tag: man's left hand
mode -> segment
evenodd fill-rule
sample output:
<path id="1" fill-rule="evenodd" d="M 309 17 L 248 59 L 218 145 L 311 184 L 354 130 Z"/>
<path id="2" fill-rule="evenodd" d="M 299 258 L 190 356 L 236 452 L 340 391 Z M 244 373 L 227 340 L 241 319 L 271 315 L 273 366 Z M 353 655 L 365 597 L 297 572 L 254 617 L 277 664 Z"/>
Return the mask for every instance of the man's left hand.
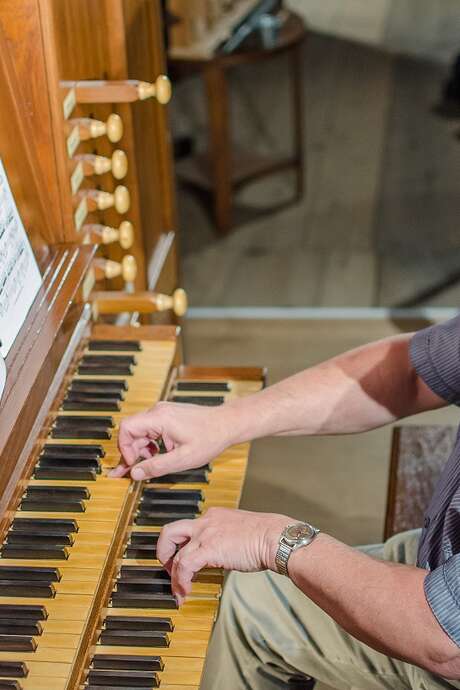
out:
<path id="1" fill-rule="evenodd" d="M 275 557 L 281 532 L 289 524 L 296 521 L 286 516 L 268 513 L 261 513 L 221 508 L 210 508 L 203 517 L 193 520 L 181 520 L 163 527 L 157 546 L 157 556 L 171 574 L 172 590 L 180 604 L 190 592 L 194 575 L 203 568 L 209 567 L 246 572 L 252 572 L 270 569 L 276 571 Z"/>

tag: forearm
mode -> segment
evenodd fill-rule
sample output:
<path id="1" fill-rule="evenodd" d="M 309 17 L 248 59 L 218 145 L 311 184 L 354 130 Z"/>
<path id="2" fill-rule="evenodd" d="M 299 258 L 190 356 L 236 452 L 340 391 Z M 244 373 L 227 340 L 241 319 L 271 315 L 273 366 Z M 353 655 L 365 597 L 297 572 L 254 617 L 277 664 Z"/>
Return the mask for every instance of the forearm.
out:
<path id="1" fill-rule="evenodd" d="M 403 335 L 376 342 L 348 352 L 286 379 L 254 395 L 234 401 L 222 407 L 220 414 L 233 443 L 270 435 L 297 434 L 338 434 L 359 432 L 382 426 L 405 416 L 444 405 L 443 401 L 428 390 L 417 376 L 410 362 L 409 353 L 410 335 Z"/>
<path id="2" fill-rule="evenodd" d="M 460 678 L 460 650 L 443 631 L 434 617 L 425 598 L 423 587 L 426 571 L 418 568 L 377 560 L 345 545 L 324 534 L 320 534 L 311 545 L 294 552 L 289 561 L 289 574 L 294 583 L 311 599 L 353 636 L 384 654 L 404 660 L 427 669 L 435 674 L 450 678 Z"/>

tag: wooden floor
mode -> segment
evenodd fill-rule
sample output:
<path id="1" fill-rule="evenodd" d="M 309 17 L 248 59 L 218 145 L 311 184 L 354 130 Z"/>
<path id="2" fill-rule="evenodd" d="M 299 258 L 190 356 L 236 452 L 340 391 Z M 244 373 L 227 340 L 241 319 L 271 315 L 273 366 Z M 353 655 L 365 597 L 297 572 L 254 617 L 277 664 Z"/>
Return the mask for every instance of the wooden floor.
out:
<path id="1" fill-rule="evenodd" d="M 183 261 L 183 278 L 193 306 L 393 306 L 424 293 L 460 267 L 460 196 L 458 186 L 460 175 L 460 143 L 454 138 L 452 126 L 432 115 L 431 107 L 437 99 L 446 70 L 442 65 L 414 58 L 399 57 L 362 44 L 311 34 L 305 52 L 308 175 L 304 202 L 283 211 L 256 216 L 254 212 L 288 198 L 293 184 L 287 172 L 240 192 L 239 203 L 253 210 L 252 216 L 245 215 L 233 234 L 222 240 L 216 240 L 206 206 L 189 191 L 179 190 Z M 287 150 L 290 142 L 286 65 L 278 61 L 268 71 L 260 64 L 232 75 L 234 137 L 240 145 L 253 147 L 262 152 Z M 199 148 L 205 145 L 206 121 L 199 81 L 192 81 L 177 86 L 173 123 L 176 132 L 195 132 Z M 421 303 L 456 307 L 460 299 L 460 287 L 456 286 Z"/>

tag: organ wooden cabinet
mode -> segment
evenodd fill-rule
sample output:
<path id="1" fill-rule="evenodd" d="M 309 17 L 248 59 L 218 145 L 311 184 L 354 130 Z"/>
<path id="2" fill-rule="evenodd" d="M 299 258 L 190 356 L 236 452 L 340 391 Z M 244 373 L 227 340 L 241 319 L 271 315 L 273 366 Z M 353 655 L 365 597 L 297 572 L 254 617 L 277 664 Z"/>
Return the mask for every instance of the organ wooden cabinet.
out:
<path id="1" fill-rule="evenodd" d="M 117 325 L 101 321 L 128 312 L 154 319 L 159 312 L 183 316 L 187 298 L 176 282 L 176 223 L 169 137 L 165 108 L 169 86 L 165 80 L 159 7 L 155 0 L 2 0 L 0 12 L 0 157 L 39 268 L 42 283 L 6 357 L 7 380 L 0 402 L 0 687 L 10 690 L 90 690 L 103 687 L 198 690 L 223 579 L 221 571 L 201 571 L 186 602 L 178 609 L 168 575 L 156 558 L 156 544 L 161 527 L 172 520 L 197 516 L 213 506 L 237 506 L 249 453 L 248 443 L 228 450 L 205 467 L 143 483 L 108 477 L 108 470 L 118 464 L 117 433 L 121 418 L 153 406 L 159 399 L 213 406 L 260 389 L 265 375 L 261 368 L 209 368 L 186 365 L 181 361 L 180 330 L 176 325 Z"/>
<path id="2" fill-rule="evenodd" d="M 170 292 L 178 287 L 176 238 L 177 228 L 171 150 L 166 108 L 171 95 L 171 86 L 167 76 L 162 39 L 163 28 L 158 0 L 78 0 L 39 0 L 5 0 L 0 9 L 0 24 L 11 55 L 11 63 L 27 108 L 32 140 L 44 175 L 57 182 L 49 189 L 50 203 L 48 211 L 52 240 L 83 242 L 96 240 L 94 232 L 87 233 L 88 226 L 118 227 L 127 222 L 132 230 L 129 249 L 137 263 L 136 289 L 156 289 L 158 279 Z M 111 241 L 102 243 L 98 255 L 120 263 L 127 249 L 112 235 Z M 103 288 L 123 289 L 122 278 L 104 279 Z M 24 50 L 25 35 L 28 39 L 28 51 Z"/>

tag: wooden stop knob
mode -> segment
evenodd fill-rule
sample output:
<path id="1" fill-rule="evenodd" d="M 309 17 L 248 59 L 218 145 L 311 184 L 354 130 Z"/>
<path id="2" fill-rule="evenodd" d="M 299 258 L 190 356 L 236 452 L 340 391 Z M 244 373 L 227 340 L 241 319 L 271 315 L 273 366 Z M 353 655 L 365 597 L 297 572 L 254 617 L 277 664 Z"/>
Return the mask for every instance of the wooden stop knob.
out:
<path id="1" fill-rule="evenodd" d="M 101 258 L 97 258 L 93 261 L 93 265 L 97 279 L 101 279 L 105 278 L 110 280 L 121 276 L 125 282 L 132 282 L 135 280 L 137 273 L 137 264 L 135 258 L 130 255 L 125 255 L 122 260 L 121 263 L 107 259 Z"/>
<path id="2" fill-rule="evenodd" d="M 176 316 L 182 317 L 186 312 L 188 307 L 188 300 L 187 295 L 184 289 L 178 287 L 171 296 L 159 293 L 154 294 L 155 303 L 158 311 L 164 311 L 172 309 Z"/>
<path id="3" fill-rule="evenodd" d="M 129 221 L 123 221 L 120 225 L 118 231 L 119 237 L 118 237 L 120 245 L 123 249 L 129 249 L 133 245 L 134 241 L 134 228 L 133 224 Z"/>
<path id="4" fill-rule="evenodd" d="M 111 170 L 114 177 L 118 180 L 122 179 L 126 176 L 128 169 L 128 159 L 125 152 L 118 149 L 113 152 L 111 159 Z"/>
<path id="5" fill-rule="evenodd" d="M 137 263 L 133 255 L 125 255 L 122 260 L 121 267 L 122 268 L 121 273 L 123 278 L 125 282 L 130 283 L 134 282 L 137 275 Z"/>
<path id="6" fill-rule="evenodd" d="M 120 214 L 125 214 L 129 210 L 130 206 L 130 197 L 129 190 L 124 186 L 120 185 L 116 187 L 116 188 L 113 194 L 114 204 L 115 210 Z"/>
<path id="7" fill-rule="evenodd" d="M 175 290 L 172 296 L 145 291 L 146 292 L 119 292 L 115 291 L 97 292 L 92 293 L 91 298 L 93 305 L 94 312 L 98 314 L 117 314 L 125 312 L 137 312 L 141 314 L 150 314 L 161 311 L 172 309 L 176 315 L 180 317 L 184 315 L 187 309 L 187 296 L 184 290 L 179 288 Z"/>
<path id="8" fill-rule="evenodd" d="M 89 241 L 106 245 L 119 241 L 121 248 L 128 249 L 134 244 L 134 229 L 133 224 L 129 221 L 123 221 L 118 228 L 100 224 L 87 224 L 82 227 L 83 235 L 87 236 Z"/>
<path id="9" fill-rule="evenodd" d="M 123 123 L 121 118 L 117 113 L 112 113 L 108 118 L 105 124 L 107 137 L 112 143 L 116 143 L 120 141 L 123 135 Z"/>
<path id="10" fill-rule="evenodd" d="M 140 101 L 150 98 L 155 97 L 160 104 L 164 105 L 170 102 L 172 91 L 170 79 L 165 75 L 159 75 L 154 83 L 140 82 L 138 86 L 138 93 Z"/>

